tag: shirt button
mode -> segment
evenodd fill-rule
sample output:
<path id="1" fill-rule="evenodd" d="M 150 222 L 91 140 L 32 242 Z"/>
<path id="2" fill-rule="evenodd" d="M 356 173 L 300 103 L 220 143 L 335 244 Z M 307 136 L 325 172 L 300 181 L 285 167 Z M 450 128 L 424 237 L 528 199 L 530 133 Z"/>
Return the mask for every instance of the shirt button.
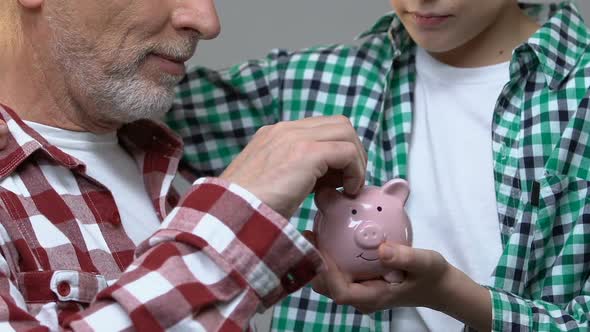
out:
<path id="1" fill-rule="evenodd" d="M 58 294 L 63 297 L 66 297 L 70 295 L 71 289 L 71 288 L 68 282 L 67 281 L 63 281 L 59 283 L 57 287 Z"/>

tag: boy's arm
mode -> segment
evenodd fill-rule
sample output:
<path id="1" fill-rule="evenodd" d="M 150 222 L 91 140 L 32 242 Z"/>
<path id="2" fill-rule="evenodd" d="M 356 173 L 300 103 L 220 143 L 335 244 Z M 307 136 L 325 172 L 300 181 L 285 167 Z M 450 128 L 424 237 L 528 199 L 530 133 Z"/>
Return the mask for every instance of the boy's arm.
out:
<path id="1" fill-rule="evenodd" d="M 328 264 L 328 269 L 313 280 L 314 291 L 334 299 L 336 303 L 349 305 L 366 314 L 395 307 L 426 307 L 442 312 L 459 320 L 478 331 L 590 331 L 590 283 L 588 276 L 590 265 L 586 264 L 584 280 L 577 280 L 572 276 L 563 278 L 558 282 L 559 277 L 550 275 L 545 278 L 544 287 L 567 287 L 583 289 L 568 300 L 561 302 L 556 298 L 551 299 L 546 296 L 535 299 L 529 299 L 500 289 L 480 286 L 465 274 L 451 265 L 439 254 L 433 251 L 402 246 L 395 244 L 383 244 L 380 249 L 381 262 L 385 267 L 405 271 L 406 279 L 397 285 L 380 280 L 374 280 L 356 283 L 351 281 L 341 273 L 331 259 L 324 254 L 323 258 Z M 586 256 L 590 250 L 585 248 Z M 573 248 L 565 248 L 569 251 Z"/>
<path id="2" fill-rule="evenodd" d="M 282 120 L 281 97 L 285 70 L 292 55 L 285 51 L 275 50 L 264 59 L 251 61 L 219 71 L 198 67 L 190 69 L 186 77 L 177 87 L 177 96 L 174 104 L 166 119 L 167 124 L 183 138 L 185 145 L 184 161 L 197 176 L 217 176 L 247 144 L 257 130 L 266 125 L 272 125 Z"/>
<path id="3" fill-rule="evenodd" d="M 590 330 L 590 292 L 590 282 L 587 278 L 583 283 L 583 287 L 586 291 L 580 294 L 569 301 L 564 303 L 552 302 L 541 300 L 530 300 L 504 291 L 500 289 L 490 288 L 490 292 L 492 299 L 493 308 L 492 331 L 577 331 L 581 332 Z"/>
<path id="4" fill-rule="evenodd" d="M 505 258 L 500 270 L 496 272 L 496 287 L 489 287 L 493 311 L 493 331 L 519 330 L 524 331 L 590 331 L 590 175 L 588 168 L 590 161 L 590 89 L 587 88 L 586 95 L 580 102 L 576 111 L 569 111 L 570 117 L 558 143 L 553 149 L 544 166 L 546 178 L 541 186 L 539 203 L 536 212 L 537 218 L 532 226 L 536 236 L 528 247 L 512 245 Z M 523 286 L 525 297 L 502 290 L 505 280 L 509 284 L 510 276 L 519 273 L 528 273 L 527 284 Z M 523 259 L 522 250 L 530 251 L 528 259 Z"/>
<path id="5" fill-rule="evenodd" d="M 580 103 L 578 108 L 571 116 L 558 144 L 554 147 L 547 160 L 538 206 L 534 207 L 536 216 L 534 224 L 523 225 L 523 231 L 532 233 L 532 244 L 520 242 L 518 237 L 508 243 L 495 274 L 495 287 L 481 286 L 457 269 L 453 267 L 439 254 L 432 251 L 390 244 L 382 245 L 381 254 L 382 264 L 388 267 L 406 271 L 406 280 L 398 285 L 381 282 L 352 283 L 344 278 L 328 258 L 328 270 L 314 280 L 314 289 L 341 304 L 349 304 L 364 312 L 372 312 L 393 307 L 428 307 L 445 313 L 479 330 L 510 331 L 590 331 L 590 175 L 588 168 L 590 161 L 590 89 Z M 522 273 L 527 273 L 526 281 L 518 291 L 508 292 Z"/>

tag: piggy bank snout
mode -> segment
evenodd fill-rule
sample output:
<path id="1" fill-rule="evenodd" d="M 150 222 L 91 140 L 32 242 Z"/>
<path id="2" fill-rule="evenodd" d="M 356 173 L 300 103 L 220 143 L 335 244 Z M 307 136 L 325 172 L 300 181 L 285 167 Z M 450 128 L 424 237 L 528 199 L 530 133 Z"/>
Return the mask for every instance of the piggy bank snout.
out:
<path id="1" fill-rule="evenodd" d="M 381 243 L 385 241 L 385 233 L 382 225 L 378 223 L 374 222 L 364 222 L 360 225 L 359 225 L 355 231 L 354 238 L 357 245 L 362 248 L 367 249 L 376 249 Z"/>

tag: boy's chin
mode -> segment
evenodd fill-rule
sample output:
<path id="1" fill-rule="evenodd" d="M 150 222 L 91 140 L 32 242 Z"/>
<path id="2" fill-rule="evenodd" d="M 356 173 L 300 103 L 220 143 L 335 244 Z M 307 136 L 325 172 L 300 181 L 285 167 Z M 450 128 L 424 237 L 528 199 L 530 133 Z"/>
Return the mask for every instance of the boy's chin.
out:
<path id="1" fill-rule="evenodd" d="M 469 42 L 469 38 L 453 38 L 449 36 L 447 39 L 443 34 L 436 36 L 417 36 L 412 38 L 416 44 L 431 54 L 452 54 L 457 52 L 461 53 L 465 51 L 465 47 Z"/>
<path id="2" fill-rule="evenodd" d="M 460 46 L 454 47 L 449 47 L 449 45 L 440 45 L 440 43 L 426 43 L 416 42 L 417 45 L 427 51 L 428 53 L 433 54 L 443 54 L 447 53 L 452 52 L 457 49 L 461 47 Z"/>
<path id="3" fill-rule="evenodd" d="M 410 33 L 411 37 L 416 44 L 430 53 L 444 53 L 453 51 L 461 46 L 461 42 L 448 37 L 447 34 L 439 33 L 427 33 L 426 35 L 418 33 L 419 34 L 414 34 Z"/>

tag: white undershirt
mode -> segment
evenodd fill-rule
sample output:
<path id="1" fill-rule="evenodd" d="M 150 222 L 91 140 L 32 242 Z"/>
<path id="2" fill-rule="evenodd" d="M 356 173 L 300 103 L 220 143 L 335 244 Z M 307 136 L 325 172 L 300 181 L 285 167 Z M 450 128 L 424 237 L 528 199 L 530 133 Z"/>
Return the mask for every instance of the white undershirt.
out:
<path id="1" fill-rule="evenodd" d="M 155 209 L 145 188 L 142 175 L 135 160 L 118 144 L 116 132 L 100 135 L 84 132 L 75 132 L 47 126 L 29 121 L 25 121 L 30 127 L 40 133 L 48 142 L 83 162 L 86 166 L 87 174 L 105 186 L 111 191 L 120 214 L 123 228 L 132 241 L 137 245 L 155 232 L 160 225 Z"/>
<path id="2" fill-rule="evenodd" d="M 501 254 L 501 244 L 495 194 L 493 172 L 491 127 L 494 107 L 503 87 L 509 81 L 509 63 L 477 68 L 455 68 L 437 61 L 424 50 L 419 48 L 416 60 L 417 76 L 413 128 L 409 156 L 409 179 L 411 194 L 406 207 L 414 229 L 414 247 L 438 251 L 453 265 L 481 284 L 489 284 L 491 276 Z M 461 331 L 463 324 L 444 314 L 425 308 L 412 309 L 399 309 L 394 312 L 392 331 Z"/>

